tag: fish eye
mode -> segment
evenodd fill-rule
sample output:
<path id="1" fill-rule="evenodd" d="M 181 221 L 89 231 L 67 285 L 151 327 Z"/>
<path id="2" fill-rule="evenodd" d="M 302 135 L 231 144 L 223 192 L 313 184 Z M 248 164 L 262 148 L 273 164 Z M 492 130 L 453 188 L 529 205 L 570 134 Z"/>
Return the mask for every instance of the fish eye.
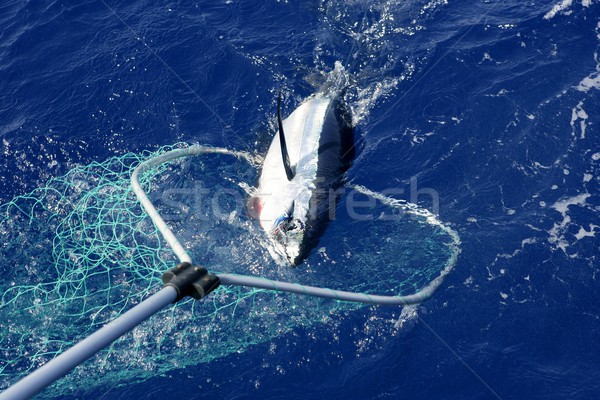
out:
<path id="1" fill-rule="evenodd" d="M 301 220 L 296 219 L 294 219 L 290 221 L 287 227 L 287 230 L 290 231 L 302 230 L 304 229 L 304 225 Z"/>
<path id="2" fill-rule="evenodd" d="M 263 207 L 263 203 L 260 197 L 254 196 L 252 196 L 247 200 L 246 205 L 246 211 L 249 217 L 253 219 L 259 219 Z"/>

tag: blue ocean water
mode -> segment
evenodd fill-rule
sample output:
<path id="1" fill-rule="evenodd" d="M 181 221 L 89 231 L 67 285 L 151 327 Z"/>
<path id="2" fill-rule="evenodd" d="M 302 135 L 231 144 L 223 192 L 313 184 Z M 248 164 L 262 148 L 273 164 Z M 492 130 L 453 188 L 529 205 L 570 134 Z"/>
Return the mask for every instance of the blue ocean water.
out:
<path id="1" fill-rule="evenodd" d="M 438 217 L 458 232 L 462 242 L 459 262 L 433 299 L 414 309 L 368 308 L 339 314 L 333 323 L 296 329 L 225 357 L 160 374 L 142 382 L 86 388 L 58 398 L 160 398 L 166 396 L 233 399 L 272 398 L 501 398 L 596 398 L 600 392 L 598 288 L 599 177 L 600 145 L 597 134 L 600 80 L 600 11 L 595 1 L 389 1 L 259 2 L 130 2 L 86 1 L 78 3 L 9 1 L 0 5 L 0 204 L 32 190 L 75 167 L 117 156 L 181 142 L 223 146 L 263 155 L 272 136 L 277 91 L 284 90 L 286 111 L 301 103 L 338 61 L 352 78 L 349 101 L 355 119 L 360 150 L 347 179 L 377 192 L 399 187 L 411 201 L 411 180 L 439 195 Z M 427 195 L 415 198 L 427 207 L 436 208 Z"/>

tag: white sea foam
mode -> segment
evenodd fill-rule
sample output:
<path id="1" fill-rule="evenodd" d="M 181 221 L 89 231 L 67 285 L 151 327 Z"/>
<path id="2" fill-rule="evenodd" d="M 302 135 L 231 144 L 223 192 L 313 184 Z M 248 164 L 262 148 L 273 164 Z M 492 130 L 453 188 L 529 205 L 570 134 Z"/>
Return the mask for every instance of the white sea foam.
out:
<path id="1" fill-rule="evenodd" d="M 579 231 L 575 236 L 577 240 L 581 240 L 585 237 L 595 237 L 596 233 L 600 231 L 595 230 L 600 227 L 600 226 L 594 225 L 595 224 L 590 224 L 589 226 L 590 230 L 589 231 L 584 228 L 585 227 L 580 227 Z"/>
<path id="2" fill-rule="evenodd" d="M 586 92 L 593 88 L 596 89 L 600 89 L 600 72 L 596 72 L 586 77 L 578 84 L 577 89 L 578 90 L 584 92 Z"/>
<path id="3" fill-rule="evenodd" d="M 395 323 L 395 329 L 406 329 L 412 327 L 418 320 L 418 305 L 409 305 L 403 307 L 400 315 L 398 319 Z"/>
<path id="4" fill-rule="evenodd" d="M 571 197 L 557 201 L 551 206 L 565 217 L 568 211 L 568 207 L 572 205 L 578 205 L 582 206 L 586 204 L 586 200 L 591 196 L 589 193 L 585 193 L 575 196 Z"/>
<path id="5" fill-rule="evenodd" d="M 564 0 L 559 3 L 554 5 L 551 10 L 547 12 L 544 16 L 544 19 L 550 19 L 554 17 L 559 12 L 567 10 L 572 4 L 574 0 Z"/>
<path id="6" fill-rule="evenodd" d="M 571 206 L 585 206 L 587 199 L 592 195 L 588 193 L 583 193 L 579 195 L 561 199 L 557 201 L 551 206 L 562 215 L 562 221 L 554 224 L 554 226 L 550 229 L 548 241 L 566 254 L 569 246 L 569 242 L 565 236 L 568 227 L 571 222 L 571 218 L 568 214 L 569 208 Z"/>
<path id="7" fill-rule="evenodd" d="M 576 136 L 576 132 L 575 125 L 577 121 L 579 121 L 580 135 L 580 139 L 585 139 L 586 130 L 587 126 L 588 115 L 583 108 L 583 101 L 580 101 L 577 106 L 572 109 L 572 114 L 570 124 L 572 128 L 572 136 Z"/>
<path id="8" fill-rule="evenodd" d="M 554 5 L 551 10 L 544 15 L 544 19 L 550 19 L 554 17 L 558 13 L 562 12 L 567 15 L 573 11 L 568 9 L 573 5 L 573 0 L 562 0 L 562 1 Z M 593 2 L 593 0 L 582 0 L 581 3 L 583 7 L 589 7 Z"/>

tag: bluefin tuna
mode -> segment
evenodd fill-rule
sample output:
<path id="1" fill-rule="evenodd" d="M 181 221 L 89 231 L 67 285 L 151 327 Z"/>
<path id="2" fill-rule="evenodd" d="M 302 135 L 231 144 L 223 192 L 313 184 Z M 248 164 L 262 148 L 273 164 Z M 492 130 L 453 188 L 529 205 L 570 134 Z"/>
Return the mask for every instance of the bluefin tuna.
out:
<path id="1" fill-rule="evenodd" d="M 247 205 L 248 212 L 253 218 L 258 219 L 263 230 L 267 233 L 270 243 L 269 249 L 277 261 L 295 266 L 306 258 L 311 248 L 315 246 L 327 224 L 335 215 L 335 208 L 343 181 L 343 174 L 349 167 L 354 156 L 354 132 L 350 114 L 340 96 L 317 92 L 308 98 L 286 118 L 282 120 L 281 111 L 281 94 L 279 95 L 277 107 L 277 120 L 278 130 L 273 139 L 263 163 L 256 193 L 249 198 Z"/>

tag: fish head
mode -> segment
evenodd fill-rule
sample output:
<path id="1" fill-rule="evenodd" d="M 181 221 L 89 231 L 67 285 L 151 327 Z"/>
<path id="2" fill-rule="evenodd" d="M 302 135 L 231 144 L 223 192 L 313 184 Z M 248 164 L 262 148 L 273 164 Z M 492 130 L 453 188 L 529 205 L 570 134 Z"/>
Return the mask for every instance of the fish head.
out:
<path id="1" fill-rule="evenodd" d="M 304 248 L 303 242 L 305 234 L 302 222 L 296 218 L 292 218 L 279 224 L 269 235 L 269 250 L 277 263 L 281 265 L 296 266 L 303 260 Z"/>
<path id="2" fill-rule="evenodd" d="M 269 250 L 276 260 L 278 264 L 297 265 L 301 260 L 301 255 L 302 243 L 304 236 L 304 222 L 299 218 L 294 215 L 296 206 L 295 198 L 291 196 L 286 197 L 277 195 L 264 195 L 261 197 L 250 197 L 247 203 L 247 211 L 249 216 L 258 219 L 262 228 L 266 233 L 269 239 Z"/>

